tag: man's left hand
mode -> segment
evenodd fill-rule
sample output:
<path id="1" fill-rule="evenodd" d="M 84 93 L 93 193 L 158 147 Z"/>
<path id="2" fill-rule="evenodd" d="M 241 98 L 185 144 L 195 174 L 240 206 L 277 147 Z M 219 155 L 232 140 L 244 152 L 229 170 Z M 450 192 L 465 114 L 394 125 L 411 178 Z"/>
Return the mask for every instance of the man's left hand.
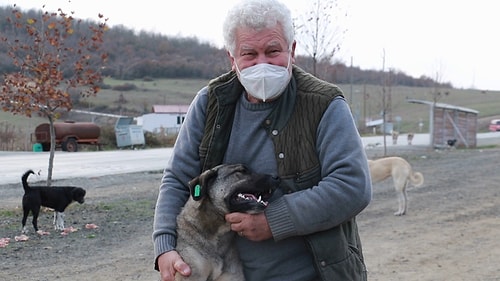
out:
<path id="1" fill-rule="evenodd" d="M 261 241 L 266 240 L 272 238 L 272 234 L 265 215 L 264 213 L 255 214 L 237 213 L 230 213 L 225 216 L 226 221 L 231 224 L 231 230 L 237 232 L 241 236 L 253 241 Z"/>

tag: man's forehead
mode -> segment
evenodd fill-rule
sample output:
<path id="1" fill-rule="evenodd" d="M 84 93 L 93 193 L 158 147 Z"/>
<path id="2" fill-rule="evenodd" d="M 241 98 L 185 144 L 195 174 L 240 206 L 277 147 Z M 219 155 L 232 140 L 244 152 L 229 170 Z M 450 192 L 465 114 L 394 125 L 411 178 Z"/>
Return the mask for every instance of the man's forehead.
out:
<path id="1" fill-rule="evenodd" d="M 240 47 L 239 45 L 240 50 L 252 50 L 256 48 L 260 48 L 262 47 L 266 48 L 273 47 L 280 47 L 282 46 L 282 42 L 278 39 L 272 39 L 272 40 L 265 42 L 255 42 L 249 43 L 251 42 L 240 42 Z"/>

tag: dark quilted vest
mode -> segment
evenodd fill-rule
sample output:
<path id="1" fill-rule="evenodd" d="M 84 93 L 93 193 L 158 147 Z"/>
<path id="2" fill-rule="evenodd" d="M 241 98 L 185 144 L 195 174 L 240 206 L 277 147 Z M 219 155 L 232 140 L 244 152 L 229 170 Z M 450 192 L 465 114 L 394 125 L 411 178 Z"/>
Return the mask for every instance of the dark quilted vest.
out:
<path id="1" fill-rule="evenodd" d="M 294 66 L 293 71 L 294 78 L 289 85 L 288 92 L 280 98 L 277 105 L 262 125 L 273 140 L 278 166 L 278 171 L 282 181 L 282 189 L 288 193 L 312 187 L 322 179 L 320 165 L 316 151 L 316 131 L 323 114 L 333 99 L 343 93 L 339 88 L 329 83 L 322 81 Z M 354 218 L 334 228 L 307 236 L 306 239 L 314 257 L 317 270 L 323 280 L 366 280 L 366 272 L 356 223 Z M 233 118 L 236 104 L 243 90 L 242 86 L 237 79 L 235 72 L 231 71 L 209 82 L 208 95 L 207 115 L 204 135 L 199 150 L 201 166 L 201 172 L 222 163 L 231 132 Z"/>

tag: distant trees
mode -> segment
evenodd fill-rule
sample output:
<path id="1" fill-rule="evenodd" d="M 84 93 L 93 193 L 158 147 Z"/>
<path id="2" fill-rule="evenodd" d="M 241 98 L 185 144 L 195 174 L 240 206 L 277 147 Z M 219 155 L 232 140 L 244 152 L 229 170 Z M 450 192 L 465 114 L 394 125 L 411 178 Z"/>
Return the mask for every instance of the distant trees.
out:
<path id="1" fill-rule="evenodd" d="M 229 70 L 230 65 L 224 50 L 213 46 L 207 43 L 200 42 L 197 38 L 193 37 L 179 38 L 172 38 L 163 35 L 144 33 L 135 34 L 124 27 L 118 26 L 111 29 L 105 36 L 105 44 L 104 48 L 109 51 L 110 57 L 106 67 L 103 71 L 103 75 L 125 80 L 148 77 L 157 78 L 203 78 L 210 79 Z"/>
<path id="2" fill-rule="evenodd" d="M 100 14 L 100 23 L 93 25 L 88 25 L 88 29 L 81 28 L 80 21 L 65 13 L 60 9 L 56 12 L 41 11 L 27 15 L 13 6 L 4 28 L 10 31 L 10 35 L 1 37 L 1 44 L 3 49 L 7 49 L 7 53 L 14 67 L 11 72 L 4 74 L 1 88 L 0 103 L 1 108 L 14 114 L 21 114 L 30 117 L 35 113 L 47 118 L 50 125 L 51 144 L 47 182 L 51 185 L 52 170 L 55 147 L 55 136 L 54 121 L 58 119 L 61 110 L 71 110 L 72 102 L 69 91 L 77 89 L 82 97 L 93 96 L 98 92 L 101 81 L 100 67 L 108 56 L 101 49 L 104 33 L 107 29 L 106 22 Z"/>
<path id="3" fill-rule="evenodd" d="M 150 78 L 195 78 L 210 79 L 229 70 L 230 66 L 224 49 L 199 40 L 195 37 L 175 37 L 146 32 L 137 33 L 130 29 L 123 26 L 114 26 L 108 29 L 103 36 L 102 50 L 108 54 L 106 65 L 101 70 L 102 75 L 124 80 Z M 337 36 L 329 46 L 318 44 L 314 63 L 311 55 L 299 55 L 295 58 L 297 64 L 311 73 L 315 72 L 314 67 L 321 70 L 322 79 L 339 84 L 345 84 L 350 83 L 351 73 L 353 83 L 380 84 L 382 74 L 379 70 L 352 68 L 340 62 L 333 62 L 325 57 L 321 56 L 322 50 L 331 55 L 337 51 L 340 45 L 344 30 L 336 30 Z M 416 78 L 407 75 L 403 72 L 397 72 L 394 85 L 403 85 L 417 87 L 426 87 L 434 85 L 432 79 L 424 76 Z M 11 41 L 24 30 L 15 29 L 6 19 L 11 15 L 10 9 L 0 7 L 0 34 Z M 8 55 L 8 50 L 6 44 L 0 44 L 0 73 L 11 73 L 17 71 Z M 78 22 L 78 30 L 86 30 L 96 22 L 86 20 Z M 23 13 L 26 18 L 39 18 L 40 11 L 30 10 Z M 304 29 L 298 29 L 297 34 L 302 44 L 302 37 L 307 35 Z M 336 18 L 332 16 L 330 20 L 334 27 Z M 445 87 L 450 87 L 450 84 L 441 84 Z M 300 25 L 297 17 L 295 24 Z M 312 19 L 311 16 L 302 20 Z M 326 0 L 321 1 L 328 4 Z M 339 17 L 343 17 L 342 12 Z"/>

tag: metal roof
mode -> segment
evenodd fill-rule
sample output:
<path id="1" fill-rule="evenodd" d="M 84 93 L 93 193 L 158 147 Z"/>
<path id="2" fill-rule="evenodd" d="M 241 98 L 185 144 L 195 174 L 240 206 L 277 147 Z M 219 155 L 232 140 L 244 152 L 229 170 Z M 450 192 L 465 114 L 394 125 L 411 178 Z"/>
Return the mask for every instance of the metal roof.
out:
<path id="1" fill-rule="evenodd" d="M 452 105 L 443 103 L 437 103 L 439 102 L 434 103 L 433 101 L 417 100 L 413 99 L 408 99 L 407 101 L 411 103 L 415 103 L 424 104 L 431 106 L 435 105 L 438 108 L 448 109 L 455 110 L 472 113 L 477 114 L 479 113 L 479 111 L 468 108 L 457 106 Z"/>
<path id="2" fill-rule="evenodd" d="M 187 113 L 189 106 L 190 105 L 153 105 L 153 112 L 156 113 L 178 113 L 183 114 Z"/>

